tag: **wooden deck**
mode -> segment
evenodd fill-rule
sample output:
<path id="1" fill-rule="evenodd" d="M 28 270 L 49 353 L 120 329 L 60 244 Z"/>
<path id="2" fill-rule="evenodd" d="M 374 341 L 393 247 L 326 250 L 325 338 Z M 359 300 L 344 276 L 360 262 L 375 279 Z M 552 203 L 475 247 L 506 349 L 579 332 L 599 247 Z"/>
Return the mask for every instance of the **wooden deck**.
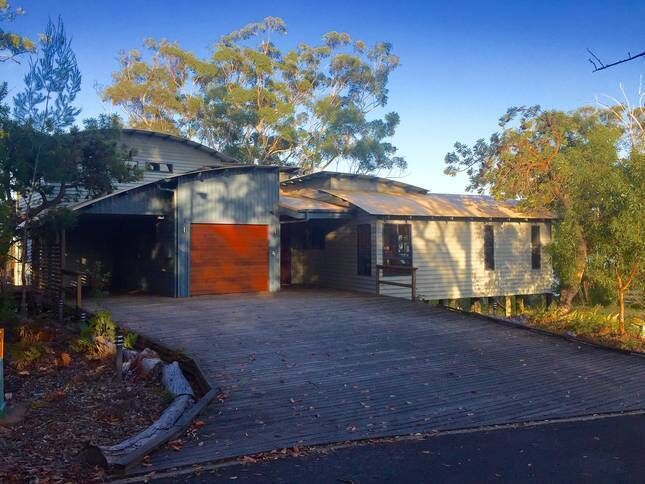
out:
<path id="1" fill-rule="evenodd" d="M 270 295 L 201 296 L 192 298 L 126 297 L 108 298 L 101 303 L 120 323 L 171 348 L 182 350 L 198 362 L 213 385 L 228 394 L 226 401 L 212 403 L 203 416 L 206 425 L 199 430 L 199 441 L 187 441 L 182 451 L 161 450 L 153 455 L 147 472 L 286 447 L 504 423 L 641 409 L 645 408 L 645 359 L 607 351 L 492 323 L 482 319 L 391 298 L 327 290 L 288 290 Z"/>

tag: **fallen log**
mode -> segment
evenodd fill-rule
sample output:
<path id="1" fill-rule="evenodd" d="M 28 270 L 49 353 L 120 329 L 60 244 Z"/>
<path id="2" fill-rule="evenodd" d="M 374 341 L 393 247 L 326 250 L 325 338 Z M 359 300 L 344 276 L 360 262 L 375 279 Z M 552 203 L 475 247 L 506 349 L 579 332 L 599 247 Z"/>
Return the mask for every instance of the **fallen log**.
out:
<path id="1" fill-rule="evenodd" d="M 85 450 L 85 460 L 92 465 L 99 465 L 106 468 L 118 468 L 125 467 L 132 459 L 131 454 L 141 454 L 142 448 L 146 453 L 170 439 L 178 429 L 177 424 L 180 418 L 194 403 L 194 399 L 187 395 L 182 395 L 174 400 L 154 423 L 139 433 L 113 446 L 103 446 L 89 445 Z"/>
<path id="2" fill-rule="evenodd" d="M 147 428 L 135 435 L 115 445 L 107 446 L 88 444 L 84 450 L 84 460 L 92 465 L 96 465 L 115 470 L 123 469 L 147 455 L 150 451 L 166 442 L 184 429 L 197 414 L 214 397 L 215 393 L 212 389 L 196 404 L 195 396 L 192 387 L 183 374 L 177 362 L 162 365 L 161 380 L 165 388 L 175 398 L 172 402 L 155 422 Z M 152 365 L 155 359 L 146 357 L 143 361 L 149 360 Z M 157 362 L 154 367 L 160 367 Z"/>
<path id="3" fill-rule="evenodd" d="M 139 377 L 155 379 L 162 373 L 164 366 L 163 362 L 158 358 L 146 358 L 139 361 L 134 370 Z"/>
<path id="4" fill-rule="evenodd" d="M 192 397 L 194 397 L 194 393 L 190 384 L 183 374 L 177 361 L 170 364 L 165 365 L 162 371 L 162 382 L 167 391 L 172 394 L 176 398 L 185 395 Z"/>

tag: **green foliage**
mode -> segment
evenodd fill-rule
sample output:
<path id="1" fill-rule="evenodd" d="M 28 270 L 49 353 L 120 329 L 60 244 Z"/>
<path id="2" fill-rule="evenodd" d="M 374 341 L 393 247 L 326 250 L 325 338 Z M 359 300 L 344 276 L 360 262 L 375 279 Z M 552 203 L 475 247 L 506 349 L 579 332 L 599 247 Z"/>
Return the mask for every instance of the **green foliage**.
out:
<path id="1" fill-rule="evenodd" d="M 124 334 L 124 348 L 130 349 L 134 349 L 138 338 L 138 334 L 134 332 L 128 331 Z"/>
<path id="2" fill-rule="evenodd" d="M 113 320 L 110 313 L 106 311 L 98 311 L 90 320 L 86 327 L 80 327 L 80 335 L 70 342 L 70 349 L 75 352 L 85 354 L 92 358 L 101 358 L 107 355 L 105 341 L 114 343 L 116 338 L 117 326 Z M 137 336 L 133 333 L 128 333 L 124 338 L 128 345 L 134 345 Z"/>
<path id="3" fill-rule="evenodd" d="M 567 313 L 563 313 L 560 308 L 555 307 L 547 308 L 542 307 L 532 308 L 526 308 L 524 315 L 530 324 L 561 334 L 569 333 L 585 339 L 610 346 L 626 349 L 641 351 L 645 350 L 645 341 L 640 338 L 638 326 L 629 323 L 643 323 L 642 315 L 634 314 L 627 319 L 628 329 L 625 334 L 621 334 L 619 316 L 614 307 L 610 309 L 598 305 L 590 307 L 578 307 Z"/>
<path id="4" fill-rule="evenodd" d="M 41 327 L 30 324 L 19 326 L 16 332 L 18 340 L 9 346 L 9 357 L 12 365 L 19 369 L 23 369 L 38 361 L 47 354 L 47 349 L 43 343 L 51 339 L 51 334 Z"/>
<path id="5" fill-rule="evenodd" d="M 0 231 L 0 241 L 9 243 L 19 235 L 18 227 L 24 220 L 31 228 L 58 229 L 74 225 L 74 214 L 62 207 L 63 202 L 79 200 L 83 195 L 99 196 L 113 191 L 117 183 L 137 180 L 141 175 L 141 171 L 128 165 L 127 160 L 131 158 L 131 152 L 120 144 L 120 124 L 118 118 L 107 116 L 85 121 L 86 130 L 73 129 L 66 133 L 45 134 L 32 127 L 4 118 L 4 137 L 0 138 L 0 214 L 5 222 Z M 11 208 L 17 206 L 18 200 L 29 201 L 29 210 L 19 213 Z M 34 221 L 37 215 L 38 223 Z"/>
<path id="6" fill-rule="evenodd" d="M 201 59 L 172 42 L 148 40 L 145 45 L 153 54 L 148 60 L 141 52 L 134 50 L 121 58 L 121 70 L 113 75 L 113 84 L 103 91 L 104 98 L 128 111 L 130 126 L 199 138 L 204 143 L 248 163 L 270 164 L 299 164 L 306 172 L 323 169 L 336 162 L 345 162 L 351 171 L 364 172 L 406 168 L 405 160 L 396 155 L 396 148 L 387 141 L 393 134 L 400 120 L 396 113 L 388 113 L 381 119 L 370 119 L 370 112 L 386 107 L 388 95 L 387 85 L 390 73 L 400 64 L 390 44 L 381 42 L 370 47 L 346 33 L 332 32 L 325 34 L 322 46 L 300 44 L 297 48 L 282 52 L 270 38 L 286 33 L 286 24 L 279 18 L 268 17 L 222 37 L 209 58 Z"/>
<path id="7" fill-rule="evenodd" d="M 17 57 L 24 53 L 33 52 L 36 47 L 34 43 L 29 38 L 7 30 L 5 24 L 13 21 L 16 17 L 25 13 L 23 9 L 19 7 L 14 8 L 9 4 L 7 0 L 0 0 L 0 62 L 11 60 L 17 61 Z"/>
<path id="8" fill-rule="evenodd" d="M 88 336 L 80 336 L 73 339 L 70 343 L 70 350 L 76 353 L 90 353 L 95 349 L 95 345 L 92 339 Z"/>
<path id="9" fill-rule="evenodd" d="M 12 365 L 18 369 L 22 369 L 27 367 L 40 359 L 47 354 L 46 349 L 41 343 L 22 341 L 22 340 L 10 345 L 9 350 L 9 356 Z"/>
<path id="10" fill-rule="evenodd" d="M 562 303 L 568 307 L 579 288 L 583 275 L 590 270 L 590 261 L 602 259 L 602 272 L 609 274 L 608 267 L 622 259 L 617 252 L 601 257 L 603 244 L 616 250 L 630 239 L 629 249 L 622 251 L 622 255 L 635 254 L 639 230 L 632 234 L 632 223 L 626 219 L 642 209 L 642 203 L 629 193 L 642 192 L 642 176 L 634 173 L 637 165 L 624 157 L 622 148 L 626 133 L 623 124 L 608 111 L 584 107 L 571 112 L 546 111 L 537 106 L 510 108 L 499 122 L 501 130 L 490 136 L 489 140 L 479 139 L 472 148 L 457 142 L 454 152 L 446 154 L 447 174 L 466 173 L 470 181 L 469 190 L 490 191 L 496 198 L 510 198 L 519 200 L 522 207 L 534 210 L 549 210 L 560 218 L 554 227 L 552 242 L 548 248 L 560 285 Z M 612 242 L 617 238 L 622 239 L 618 245 Z M 641 257 L 628 256 L 633 262 Z M 628 177 L 626 171 L 629 165 L 631 171 Z M 629 234 L 620 232 L 628 229 Z"/>
<path id="11" fill-rule="evenodd" d="M 87 334 L 81 336 L 90 335 L 93 337 L 101 337 L 111 342 L 114 342 L 116 337 L 117 327 L 116 323 L 113 321 L 110 313 L 106 311 L 99 311 L 89 320 L 89 325 L 87 330 Z"/>
<path id="12" fill-rule="evenodd" d="M 14 114 L 15 118 L 41 132 L 50 133 L 60 131 L 72 125 L 81 110 L 72 105 L 81 87 L 81 75 L 77 65 L 76 57 L 71 47 L 71 41 L 67 38 L 62 20 L 59 18 L 56 26 L 50 19 L 45 32 L 41 37 L 39 54 L 35 61 L 30 61 L 30 68 L 24 79 L 25 89 L 14 97 Z"/>

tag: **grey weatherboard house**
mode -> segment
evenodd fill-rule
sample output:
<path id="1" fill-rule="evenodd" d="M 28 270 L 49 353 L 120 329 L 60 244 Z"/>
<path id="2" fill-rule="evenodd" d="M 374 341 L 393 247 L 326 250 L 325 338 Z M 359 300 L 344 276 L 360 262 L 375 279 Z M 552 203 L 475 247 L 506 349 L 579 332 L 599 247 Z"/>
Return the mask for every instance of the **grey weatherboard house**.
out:
<path id="1" fill-rule="evenodd" d="M 79 220 L 74 228 L 46 239 L 36 240 L 32 251 L 34 283 L 44 289 L 59 290 L 67 272 L 100 266 L 109 276 L 108 290 L 113 293 L 146 293 L 176 297 L 237 292 L 276 291 L 287 285 L 311 285 L 410 298 L 410 289 L 406 287 L 412 272 L 416 275 L 416 296 L 431 299 L 454 299 L 550 293 L 553 278 L 550 260 L 542 249 L 550 239 L 552 215 L 523 213 L 511 202 L 500 202 L 481 196 L 431 194 L 424 188 L 373 176 L 323 172 L 298 177 L 296 168 L 246 165 L 193 141 L 159 133 L 125 129 L 121 142 L 136 149 L 133 161 L 144 170 L 143 181 L 122 185 L 112 194 L 71 204 Z"/>

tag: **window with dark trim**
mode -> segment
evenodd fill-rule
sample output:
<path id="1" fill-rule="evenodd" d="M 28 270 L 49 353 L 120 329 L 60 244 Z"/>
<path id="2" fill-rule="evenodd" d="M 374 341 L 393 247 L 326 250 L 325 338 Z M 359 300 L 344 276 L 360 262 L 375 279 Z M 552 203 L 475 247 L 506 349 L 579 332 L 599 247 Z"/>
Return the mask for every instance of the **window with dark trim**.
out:
<path id="1" fill-rule="evenodd" d="M 493 225 L 484 225 L 484 257 L 485 269 L 490 270 L 495 270 L 494 242 L 494 229 Z"/>
<path id="2" fill-rule="evenodd" d="M 146 162 L 145 166 L 147 171 L 159 172 L 163 172 L 174 173 L 174 167 L 172 163 L 149 162 Z"/>
<path id="3" fill-rule="evenodd" d="M 411 224 L 383 224 L 383 265 L 402 266 L 406 266 L 411 267 L 413 255 L 412 251 Z M 400 275 L 400 273 L 384 270 L 383 275 Z"/>
<path id="4" fill-rule="evenodd" d="M 371 234 L 371 228 L 370 224 L 359 224 L 357 227 L 357 274 L 360 275 L 371 276 L 372 257 Z"/>
<path id="5" fill-rule="evenodd" d="M 541 253 L 542 245 L 541 247 L 540 229 L 540 225 L 531 226 L 531 261 L 532 269 L 541 269 Z"/>

